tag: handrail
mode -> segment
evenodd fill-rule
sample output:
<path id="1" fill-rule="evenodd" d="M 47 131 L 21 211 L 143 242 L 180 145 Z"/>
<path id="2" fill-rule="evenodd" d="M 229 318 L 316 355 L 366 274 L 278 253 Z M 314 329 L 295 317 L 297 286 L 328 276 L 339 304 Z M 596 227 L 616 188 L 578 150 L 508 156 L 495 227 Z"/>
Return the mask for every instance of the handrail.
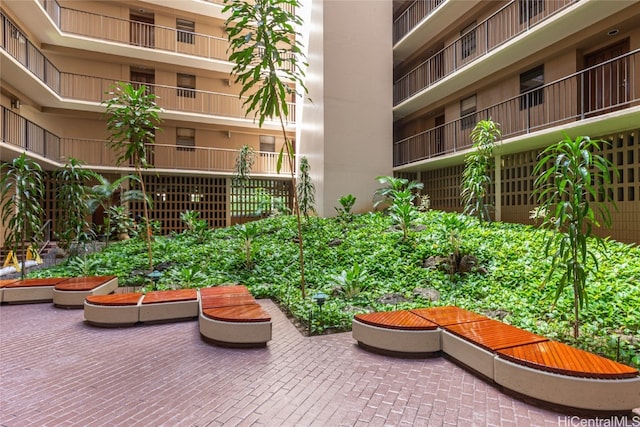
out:
<path id="1" fill-rule="evenodd" d="M 640 88 L 638 84 L 638 69 L 640 69 L 640 48 L 631 52 L 590 67 L 515 96 L 479 111 L 394 142 L 393 149 L 393 166 L 399 166 L 459 151 L 471 147 L 472 143 L 469 135 L 477 120 L 490 119 L 500 124 L 503 138 L 509 138 L 627 108 L 640 104 Z"/>
<path id="2" fill-rule="evenodd" d="M 393 43 L 395 44 L 426 18 L 432 14 L 439 6 L 448 0 L 416 0 L 393 21 Z"/>
<path id="3" fill-rule="evenodd" d="M 501 45 L 521 34 L 529 31 L 567 7 L 581 0 L 556 0 L 543 2 L 546 8 L 542 10 L 537 10 L 536 16 L 528 16 L 529 8 L 525 8 L 525 15 L 521 15 L 520 0 L 512 0 L 497 11 L 420 64 L 410 70 L 395 81 L 394 86 L 394 106 L 399 104 L 425 89 L 433 85 L 445 77 L 452 74 L 485 56 Z"/>
<path id="4" fill-rule="evenodd" d="M 46 247 L 51 241 L 51 227 L 52 221 L 53 220 L 49 219 L 40 227 L 39 232 L 38 234 L 42 233 L 43 237 L 44 235 L 43 242 L 44 242 L 41 246 L 38 251 L 38 253 L 40 256 Z"/>

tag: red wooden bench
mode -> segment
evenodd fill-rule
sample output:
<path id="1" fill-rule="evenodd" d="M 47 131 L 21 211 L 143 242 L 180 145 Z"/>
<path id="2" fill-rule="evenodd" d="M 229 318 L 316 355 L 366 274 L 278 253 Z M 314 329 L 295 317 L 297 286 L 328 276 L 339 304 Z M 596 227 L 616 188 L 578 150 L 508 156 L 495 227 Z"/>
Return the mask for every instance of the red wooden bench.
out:
<path id="1" fill-rule="evenodd" d="M 71 278 L 59 283 L 54 287 L 53 296 L 53 304 L 59 307 L 70 308 L 83 308 L 86 297 L 92 295 L 103 295 L 113 293 L 118 286 L 118 280 L 116 276 L 108 275 L 110 276 L 99 276 L 79 277 Z"/>
<path id="2" fill-rule="evenodd" d="M 181 289 L 179 290 L 153 291 L 146 294 L 142 300 L 139 313 L 141 322 L 156 322 L 173 321 L 185 319 L 194 319 L 198 317 L 198 291 L 195 289 Z"/>
<path id="3" fill-rule="evenodd" d="M 9 280 L 3 283 L 1 292 L 2 296 L 1 302 L 6 303 L 24 303 L 49 302 L 53 300 L 54 296 L 54 287 L 61 282 L 69 279 L 67 278 L 38 278 L 19 280 Z"/>
<path id="4" fill-rule="evenodd" d="M 399 354 L 403 356 L 421 354 L 414 349 L 427 340 L 427 333 L 436 334 L 439 346 L 431 351 L 439 351 L 505 389 L 520 396 L 558 406 L 605 412 L 625 412 L 640 406 L 640 377 L 637 369 L 610 360 L 548 339 L 518 328 L 457 307 L 435 307 L 401 311 L 359 314 L 354 317 L 352 333 L 360 346 L 370 350 Z"/>

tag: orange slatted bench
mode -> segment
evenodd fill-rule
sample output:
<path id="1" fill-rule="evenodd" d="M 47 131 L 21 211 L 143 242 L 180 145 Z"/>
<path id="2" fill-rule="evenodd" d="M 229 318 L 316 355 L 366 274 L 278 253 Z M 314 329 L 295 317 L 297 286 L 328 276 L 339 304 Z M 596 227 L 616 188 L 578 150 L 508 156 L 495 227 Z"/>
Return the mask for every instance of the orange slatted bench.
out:
<path id="1" fill-rule="evenodd" d="M 83 308 L 86 297 L 92 295 L 105 295 L 114 292 L 118 285 L 118 281 L 117 276 L 108 275 L 110 276 L 97 276 L 79 277 L 71 278 L 59 283 L 54 287 L 53 298 L 54 305 L 66 308 Z"/>
<path id="2" fill-rule="evenodd" d="M 23 303 L 46 302 L 51 302 L 54 297 L 54 287 L 58 284 L 69 279 L 56 277 L 57 278 L 39 278 L 9 281 L 2 286 L 2 303 Z"/>
<path id="3" fill-rule="evenodd" d="M 368 313 L 355 315 L 352 325 L 352 334 L 360 347 L 379 353 L 410 357 L 425 357 L 440 351 L 440 332 L 437 324 L 406 310 Z"/>
<path id="4" fill-rule="evenodd" d="M 227 347 L 264 347 L 272 336 L 272 324 L 270 315 L 257 303 L 246 287 L 239 285 L 200 289 L 200 308 L 199 325 L 201 337 L 208 342 Z"/>
<path id="5" fill-rule="evenodd" d="M 146 293 L 140 305 L 140 322 L 155 322 L 172 321 L 184 319 L 194 319 L 198 317 L 199 302 L 197 289 L 181 289 L 177 290 L 155 291 Z"/>
<path id="6" fill-rule="evenodd" d="M 118 326 L 131 326 L 139 321 L 139 306 L 144 294 L 140 293 L 123 293 L 119 294 L 95 295 L 90 295 L 85 298 L 84 305 L 84 317 L 86 322 L 92 325 L 97 326 L 111 327 Z"/>
<path id="7" fill-rule="evenodd" d="M 508 390 L 539 400 L 553 403 L 557 405 L 588 410 L 603 411 L 624 412 L 640 406 L 640 377 L 637 369 L 613 361 L 556 341 L 546 341 L 498 350 L 495 362 L 495 382 Z"/>
<path id="8" fill-rule="evenodd" d="M 406 346 L 411 345 L 402 340 L 403 334 L 414 333 L 412 340 L 420 342 L 424 339 L 419 333 L 429 331 L 429 324 L 422 326 L 412 315 L 438 326 L 436 332 L 441 339 L 439 350 L 450 358 L 518 396 L 543 402 L 558 407 L 595 411 L 624 413 L 640 406 L 640 376 L 637 369 L 592 354 L 466 310 L 450 306 L 355 315 L 353 323 L 353 336 L 361 347 L 376 351 L 383 347 L 391 352 L 406 355 Z"/>
<path id="9" fill-rule="evenodd" d="M 494 378 L 494 360 L 496 351 L 505 348 L 544 341 L 548 341 L 548 339 L 493 319 L 488 319 L 445 326 L 442 335 L 442 348 L 445 353 L 470 368 L 490 379 Z"/>

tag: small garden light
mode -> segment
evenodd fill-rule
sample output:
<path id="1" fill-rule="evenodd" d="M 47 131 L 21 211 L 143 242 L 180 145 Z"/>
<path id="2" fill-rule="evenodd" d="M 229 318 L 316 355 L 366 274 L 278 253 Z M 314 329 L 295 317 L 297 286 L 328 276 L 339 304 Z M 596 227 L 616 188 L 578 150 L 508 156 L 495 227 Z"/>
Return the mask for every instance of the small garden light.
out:
<path id="1" fill-rule="evenodd" d="M 312 296 L 312 300 L 320 307 L 320 310 L 328 298 L 328 295 L 322 292 L 318 292 Z"/>
<path id="2" fill-rule="evenodd" d="M 159 280 L 163 275 L 163 273 L 157 270 L 153 270 L 151 273 L 147 274 L 147 277 L 152 280 L 152 281 L 154 285 L 154 289 L 157 289 L 157 284 Z"/>

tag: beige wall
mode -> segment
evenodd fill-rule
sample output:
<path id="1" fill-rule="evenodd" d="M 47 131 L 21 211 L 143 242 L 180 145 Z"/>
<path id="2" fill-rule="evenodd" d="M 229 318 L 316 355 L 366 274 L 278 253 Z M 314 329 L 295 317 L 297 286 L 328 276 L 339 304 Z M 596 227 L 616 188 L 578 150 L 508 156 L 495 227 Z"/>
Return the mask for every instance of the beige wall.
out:
<path id="1" fill-rule="evenodd" d="M 392 104 L 392 62 L 391 36 L 392 10 L 391 1 L 353 1 L 313 0 L 311 4 L 311 31 L 309 43 L 309 64 L 307 83 L 313 104 L 305 104 L 300 131 L 300 152 L 308 157 L 316 187 L 316 202 L 319 215 L 328 216 L 335 214 L 334 206 L 339 206 L 338 200 L 342 195 L 353 194 L 357 199 L 355 211 L 370 210 L 373 193 L 378 186 L 375 176 L 391 174 Z"/>

